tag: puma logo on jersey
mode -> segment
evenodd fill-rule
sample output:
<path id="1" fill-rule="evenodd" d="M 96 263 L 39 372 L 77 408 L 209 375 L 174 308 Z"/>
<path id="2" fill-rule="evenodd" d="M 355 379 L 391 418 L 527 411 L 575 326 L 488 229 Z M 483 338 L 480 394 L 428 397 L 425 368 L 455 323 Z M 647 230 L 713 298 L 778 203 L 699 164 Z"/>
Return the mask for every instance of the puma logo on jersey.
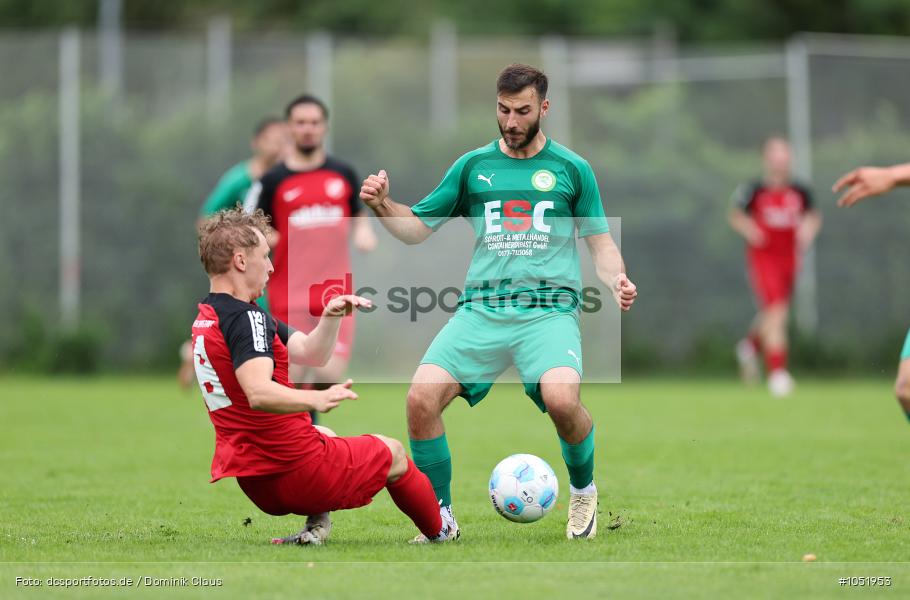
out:
<path id="1" fill-rule="evenodd" d="M 283 194 L 283 200 L 286 202 L 292 202 L 301 195 L 304 191 L 302 187 L 298 187 L 288 191 Z"/>
<path id="2" fill-rule="evenodd" d="M 580 358 L 573 350 L 569 349 L 568 348 L 567 353 L 575 359 L 577 364 L 580 368 L 581 362 Z"/>
<path id="3" fill-rule="evenodd" d="M 491 188 L 492 186 L 492 179 L 495 175 L 495 172 L 488 177 L 483 176 L 485 175 L 479 174 L 478 173 L 477 179 L 480 180 L 484 181 L 488 183 Z"/>

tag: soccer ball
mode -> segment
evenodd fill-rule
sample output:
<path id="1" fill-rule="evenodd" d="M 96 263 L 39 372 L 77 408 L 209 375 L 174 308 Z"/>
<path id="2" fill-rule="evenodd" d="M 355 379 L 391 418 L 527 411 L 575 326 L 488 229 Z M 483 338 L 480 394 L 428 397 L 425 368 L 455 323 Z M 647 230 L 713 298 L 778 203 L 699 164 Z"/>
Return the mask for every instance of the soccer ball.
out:
<path id="1" fill-rule="evenodd" d="M 528 454 L 516 454 L 503 459 L 493 470 L 489 484 L 490 497 L 494 508 L 500 515 L 513 522 L 526 523 L 537 521 L 547 514 L 555 505 L 558 494 L 558 481 L 554 472 L 544 460 L 536 456 Z"/>

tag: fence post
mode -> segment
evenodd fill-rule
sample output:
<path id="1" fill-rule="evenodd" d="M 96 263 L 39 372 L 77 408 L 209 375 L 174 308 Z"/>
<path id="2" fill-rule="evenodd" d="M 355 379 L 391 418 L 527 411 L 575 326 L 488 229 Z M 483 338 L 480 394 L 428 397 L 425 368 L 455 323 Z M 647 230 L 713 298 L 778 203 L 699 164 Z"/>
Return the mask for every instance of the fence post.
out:
<path id="1" fill-rule="evenodd" d="M 212 123 L 219 123 L 230 114 L 230 105 L 232 57 L 231 49 L 232 43 L 232 26 L 230 17 L 224 16 L 220 16 L 209 19 L 207 27 L 206 46 L 206 103 L 208 120 Z"/>
<path id="2" fill-rule="evenodd" d="M 121 28 L 122 0 L 99 0 L 98 29 L 99 42 L 98 46 L 100 79 L 100 85 L 103 91 L 113 100 L 118 100 L 122 90 L 122 33 Z"/>
<path id="3" fill-rule="evenodd" d="M 448 133 L 456 129 L 458 116 L 457 111 L 458 106 L 457 99 L 458 80 L 457 61 L 457 34 L 454 24 L 448 20 L 440 20 L 435 23 L 432 30 L 430 44 L 430 94 L 430 126 L 433 131 Z"/>
<path id="4" fill-rule="evenodd" d="M 805 38 L 799 35 L 790 39 L 786 45 L 787 103 L 789 138 L 793 149 L 794 163 L 794 175 L 808 183 L 812 181 L 812 161 L 809 48 Z M 794 317 L 798 329 L 807 334 L 816 334 L 818 325 L 816 256 L 814 247 L 808 250 L 802 258 L 802 263 L 796 286 Z"/>
<path id="5" fill-rule="evenodd" d="M 543 68 L 549 79 L 549 86 L 548 97 L 551 101 L 551 108 L 548 114 L 546 129 L 552 137 L 565 146 L 571 145 L 570 96 L 570 77 L 569 54 L 568 46 L 564 38 L 557 36 L 545 36 L 541 42 L 541 52 Z"/>
<path id="6" fill-rule="evenodd" d="M 59 297 L 61 324 L 70 330 L 78 325 L 80 310 L 80 282 L 81 276 L 80 253 L 80 56 L 80 34 L 76 28 L 67 28 L 61 33 L 59 47 L 59 86 L 58 91 L 59 145 Z"/>
<path id="7" fill-rule="evenodd" d="M 308 92 L 313 94 L 320 98 L 331 111 L 333 106 L 333 42 L 331 34 L 325 31 L 315 31 L 308 36 L 306 43 L 306 84 Z M 332 142 L 332 128 L 329 128 L 325 141 L 326 150 L 331 150 Z"/>

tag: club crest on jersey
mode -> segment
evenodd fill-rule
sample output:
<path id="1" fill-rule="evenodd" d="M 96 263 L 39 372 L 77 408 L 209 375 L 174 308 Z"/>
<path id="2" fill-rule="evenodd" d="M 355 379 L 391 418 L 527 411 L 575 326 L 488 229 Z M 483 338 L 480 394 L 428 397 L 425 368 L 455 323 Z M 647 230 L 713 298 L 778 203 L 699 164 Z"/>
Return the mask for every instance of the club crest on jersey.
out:
<path id="1" fill-rule="evenodd" d="M 335 200 L 339 200 L 344 196 L 345 190 L 345 182 L 342 178 L 335 178 L 327 179 L 325 182 L 325 191 L 326 195 Z"/>
<path id="2" fill-rule="evenodd" d="M 531 180 L 533 187 L 539 191 L 546 192 L 551 191 L 556 185 L 557 180 L 555 174 L 548 170 L 538 170 L 532 175 Z"/>

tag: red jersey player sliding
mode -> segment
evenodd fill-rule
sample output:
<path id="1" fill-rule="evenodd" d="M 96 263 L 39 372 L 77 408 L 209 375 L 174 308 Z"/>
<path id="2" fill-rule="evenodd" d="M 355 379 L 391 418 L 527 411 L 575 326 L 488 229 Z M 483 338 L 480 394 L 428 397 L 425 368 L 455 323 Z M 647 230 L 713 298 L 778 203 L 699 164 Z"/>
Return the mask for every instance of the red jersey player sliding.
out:
<path id="1" fill-rule="evenodd" d="M 786 396 L 792 391 L 793 381 L 787 369 L 787 325 L 789 306 L 801 254 L 810 247 L 821 226 L 821 217 L 813 207 L 809 191 L 791 180 L 791 150 L 787 139 L 772 137 L 765 141 L 763 152 L 764 174 L 763 180 L 740 186 L 734 196 L 734 206 L 730 213 L 730 224 L 747 241 L 747 261 L 749 278 L 758 302 L 759 310 L 745 339 L 739 342 L 736 351 L 743 377 L 748 381 L 758 379 L 758 352 L 764 350 L 770 392 L 776 396 Z"/>
<path id="2" fill-rule="evenodd" d="M 384 487 L 395 503 L 431 542 L 457 539 L 457 526 L 443 518 L 428 478 L 416 468 L 399 441 L 378 435 L 339 437 L 326 428 L 314 426 L 308 411 L 328 412 L 346 399 L 356 399 L 351 379 L 322 391 L 294 389 L 288 378 L 289 362 L 322 366 L 332 355 L 342 318 L 358 307 L 369 307 L 370 301 L 353 295 L 338 296 L 327 303 L 317 326 L 307 335 L 277 321 L 253 302 L 262 294 L 273 269 L 266 240 L 268 220 L 261 210 L 249 215 L 238 209 L 219 212 L 199 226 L 199 254 L 210 281 L 210 293 L 201 302 L 192 330 L 194 361 L 197 378 L 216 433 L 215 452 L 212 464 L 212 481 L 234 476 L 243 492 L 263 511 L 272 515 L 307 515 L 306 527 L 298 534 L 272 540 L 276 543 L 321 544 L 332 530 L 328 512 L 365 506 Z"/>

